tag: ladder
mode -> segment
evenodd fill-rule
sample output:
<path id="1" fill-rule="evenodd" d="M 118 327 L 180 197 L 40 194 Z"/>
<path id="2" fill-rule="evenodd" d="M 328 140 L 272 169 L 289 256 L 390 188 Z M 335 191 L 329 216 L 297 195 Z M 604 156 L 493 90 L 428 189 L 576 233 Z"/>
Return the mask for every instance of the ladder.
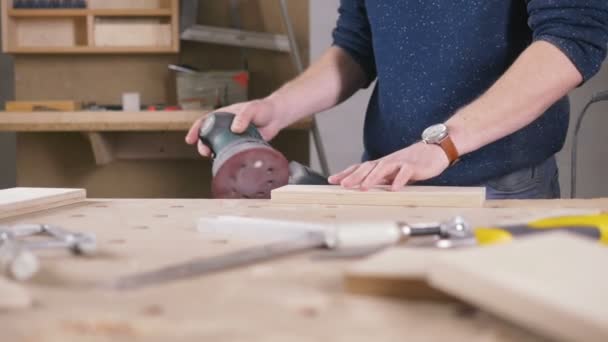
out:
<path id="1" fill-rule="evenodd" d="M 300 52 L 297 45 L 294 29 L 290 18 L 287 6 L 287 0 L 279 0 L 282 20 L 285 30 L 285 34 L 266 33 L 242 30 L 235 10 L 238 9 L 239 0 L 232 0 L 233 20 L 233 28 L 224 28 L 212 26 L 200 25 L 196 22 L 200 0 L 182 0 L 180 24 L 180 39 L 183 40 L 226 45 L 235 46 L 243 48 L 255 48 L 290 53 L 294 67 L 298 74 L 303 72 L 304 68 Z M 312 136 L 318 156 L 322 174 L 329 175 L 329 169 L 317 120 L 313 116 L 312 125 Z"/>

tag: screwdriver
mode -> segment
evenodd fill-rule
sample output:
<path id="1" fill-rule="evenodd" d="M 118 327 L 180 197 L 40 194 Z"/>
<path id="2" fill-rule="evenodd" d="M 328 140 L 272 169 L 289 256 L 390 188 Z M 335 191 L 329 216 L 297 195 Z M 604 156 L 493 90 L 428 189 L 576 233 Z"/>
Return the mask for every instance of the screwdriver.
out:
<path id="1" fill-rule="evenodd" d="M 327 240 L 332 242 L 327 244 L 333 251 L 326 253 L 326 258 L 340 258 L 348 248 L 360 248 L 366 245 L 373 246 L 382 246 L 387 247 L 397 245 L 416 247 L 452 248 L 490 245 L 509 242 L 516 238 L 546 232 L 564 231 L 595 240 L 602 244 L 608 245 L 608 214 L 596 214 L 594 215 L 564 216 L 547 218 L 533 221 L 525 224 L 490 227 L 472 227 L 461 217 L 456 217 L 450 220 L 438 223 L 420 224 L 413 225 L 402 222 L 361 222 L 354 224 L 340 224 L 327 231 Z M 362 253 L 357 257 L 366 256 L 366 249 L 362 248 Z M 378 250 L 378 248 L 369 248 L 370 254 Z"/>
<path id="2" fill-rule="evenodd" d="M 554 217 L 537 220 L 523 225 L 515 225 L 499 227 L 479 227 L 474 229 L 474 236 L 479 244 L 483 245 L 508 242 L 513 240 L 516 237 L 558 230 L 565 231 L 596 240 L 601 244 L 608 245 L 608 214 L 598 214 L 594 215 L 564 216 L 558 217 Z"/>

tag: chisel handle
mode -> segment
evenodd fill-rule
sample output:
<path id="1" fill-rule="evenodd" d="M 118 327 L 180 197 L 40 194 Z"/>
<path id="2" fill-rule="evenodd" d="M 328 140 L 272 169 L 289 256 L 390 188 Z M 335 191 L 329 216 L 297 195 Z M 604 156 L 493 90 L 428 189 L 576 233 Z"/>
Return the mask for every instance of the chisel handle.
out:
<path id="1" fill-rule="evenodd" d="M 508 242 L 518 237 L 551 231 L 563 231 L 590 238 L 597 241 L 602 244 L 608 245 L 608 214 L 598 214 L 596 215 L 566 216 L 543 219 L 531 222 L 524 225 L 517 225 L 497 227 L 479 227 L 474 229 L 474 235 L 480 245 L 484 245 Z"/>

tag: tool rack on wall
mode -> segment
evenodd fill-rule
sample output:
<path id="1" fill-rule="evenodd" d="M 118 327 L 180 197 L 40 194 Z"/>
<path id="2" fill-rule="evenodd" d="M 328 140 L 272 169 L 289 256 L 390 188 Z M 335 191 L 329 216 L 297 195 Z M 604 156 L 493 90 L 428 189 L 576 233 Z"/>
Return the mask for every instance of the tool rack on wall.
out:
<path id="1" fill-rule="evenodd" d="M 52 7 L 49 1 L 49 8 L 23 8 L 14 0 L 0 0 L 2 7 L 2 38 L 4 52 L 14 54 L 40 54 L 117 53 L 175 53 L 179 51 L 179 7 L 178 0 L 88 0 L 82 3 L 83 8 Z"/>

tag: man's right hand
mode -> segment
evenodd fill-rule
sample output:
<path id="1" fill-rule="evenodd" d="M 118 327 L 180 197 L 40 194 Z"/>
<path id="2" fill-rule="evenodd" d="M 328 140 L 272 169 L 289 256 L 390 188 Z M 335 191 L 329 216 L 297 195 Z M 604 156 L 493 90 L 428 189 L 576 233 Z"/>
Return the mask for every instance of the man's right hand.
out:
<path id="1" fill-rule="evenodd" d="M 247 102 L 239 103 L 216 110 L 216 112 L 228 112 L 236 115 L 231 127 L 231 130 L 235 133 L 241 133 L 245 131 L 251 122 L 254 124 L 262 136 L 266 141 L 270 140 L 277 135 L 279 131 L 285 127 L 282 115 L 276 111 L 276 107 L 269 99 L 261 99 Z M 186 142 L 192 145 L 197 144 L 198 153 L 208 158 L 211 154 L 211 150 L 199 140 L 199 132 L 202 122 L 200 119 L 194 122 L 186 136 Z"/>
<path id="2" fill-rule="evenodd" d="M 267 98 L 233 105 L 217 110 L 237 114 L 232 126 L 232 132 L 239 133 L 245 131 L 251 122 L 256 126 L 265 140 L 270 140 L 281 130 L 292 123 L 330 108 L 345 100 L 362 87 L 366 85 L 370 76 L 366 74 L 360 65 L 345 51 L 338 47 L 331 47 L 301 75 L 286 84 Z M 202 120 L 197 120 L 192 126 L 186 137 L 186 142 L 191 145 L 198 144 L 198 152 L 204 156 L 210 156 L 211 152 L 209 148 L 200 143 L 198 135 Z"/>

